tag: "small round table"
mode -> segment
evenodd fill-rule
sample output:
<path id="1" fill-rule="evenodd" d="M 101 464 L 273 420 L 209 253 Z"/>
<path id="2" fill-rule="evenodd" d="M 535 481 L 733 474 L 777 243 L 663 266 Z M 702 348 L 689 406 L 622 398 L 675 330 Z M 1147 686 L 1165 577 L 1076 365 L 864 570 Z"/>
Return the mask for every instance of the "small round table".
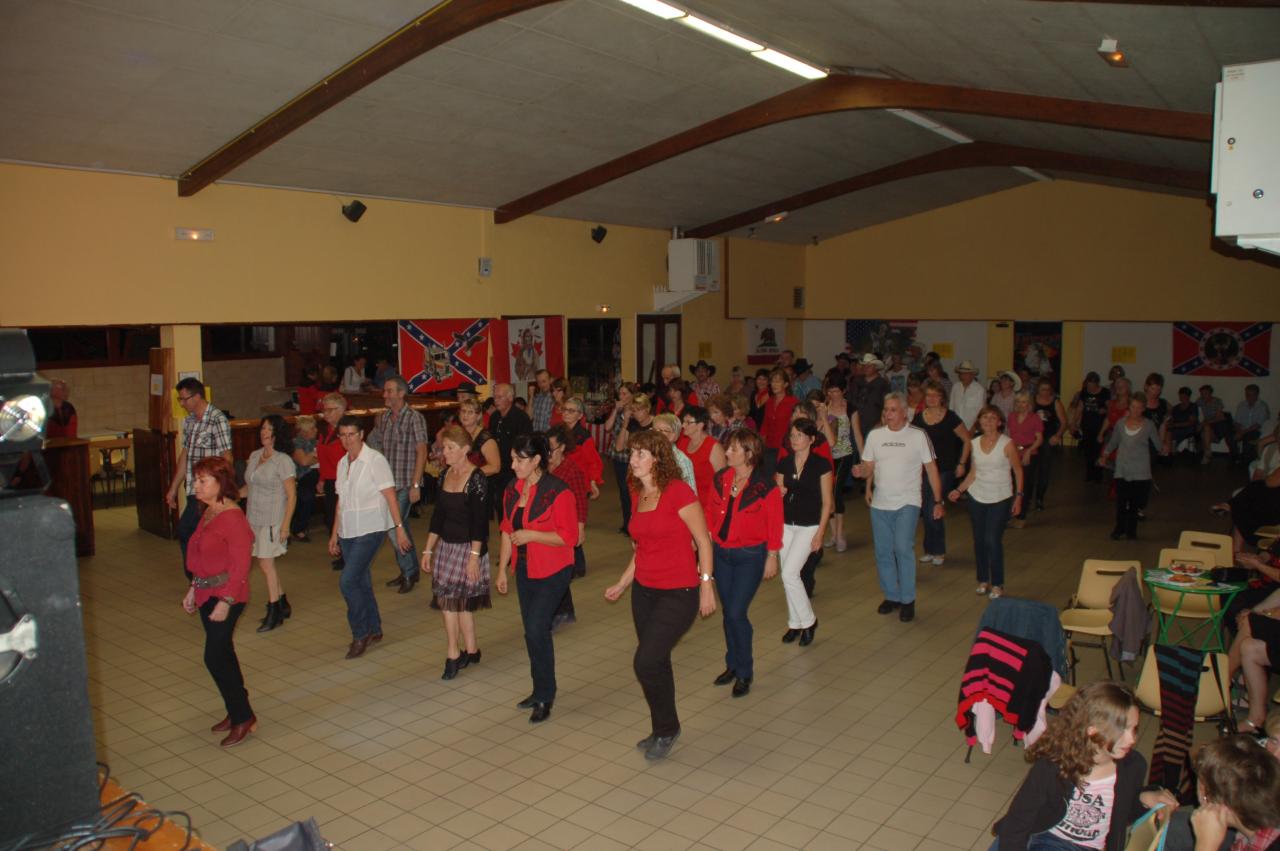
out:
<path id="1" fill-rule="evenodd" d="M 1159 605 L 1155 605 L 1158 627 L 1158 642 L 1162 644 L 1176 643 L 1185 646 L 1194 646 L 1191 642 L 1199 631 L 1207 628 L 1207 632 L 1198 649 L 1207 652 L 1227 652 L 1222 631 L 1222 623 L 1226 612 L 1235 596 L 1246 587 L 1248 583 L 1224 583 L 1214 582 L 1206 578 L 1194 583 L 1184 583 L 1171 581 L 1173 574 L 1166 570 L 1150 570 L 1145 573 L 1144 580 L 1151 587 L 1175 592 L 1179 595 L 1171 611 L 1166 614 Z M 1179 624 L 1179 639 L 1172 643 L 1169 638 L 1169 628 L 1178 615 L 1188 596 L 1205 597 L 1207 616 L 1194 618 L 1201 622 L 1194 628 L 1189 630 Z"/>

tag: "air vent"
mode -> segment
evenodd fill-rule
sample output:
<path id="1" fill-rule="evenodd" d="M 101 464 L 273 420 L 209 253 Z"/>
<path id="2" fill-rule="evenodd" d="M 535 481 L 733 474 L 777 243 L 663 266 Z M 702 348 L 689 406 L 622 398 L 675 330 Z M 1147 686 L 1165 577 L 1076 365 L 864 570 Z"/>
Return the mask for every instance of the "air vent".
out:
<path id="1" fill-rule="evenodd" d="M 805 306 L 805 287 L 793 287 L 793 308 L 798 309 L 803 309 Z"/>

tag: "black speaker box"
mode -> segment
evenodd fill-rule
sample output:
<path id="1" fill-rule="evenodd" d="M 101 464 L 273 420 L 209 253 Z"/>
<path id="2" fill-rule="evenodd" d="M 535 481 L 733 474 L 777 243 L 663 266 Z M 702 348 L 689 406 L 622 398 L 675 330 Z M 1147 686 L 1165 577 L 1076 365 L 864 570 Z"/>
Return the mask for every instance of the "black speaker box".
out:
<path id="1" fill-rule="evenodd" d="M 0 498 L 0 635 L 30 635 L 34 623 L 35 651 L 0 653 L 0 846 L 26 834 L 41 834 L 72 822 L 93 819 L 99 808 L 94 737 L 89 702 L 85 646 L 74 544 L 75 524 L 65 501 L 39 496 Z"/>

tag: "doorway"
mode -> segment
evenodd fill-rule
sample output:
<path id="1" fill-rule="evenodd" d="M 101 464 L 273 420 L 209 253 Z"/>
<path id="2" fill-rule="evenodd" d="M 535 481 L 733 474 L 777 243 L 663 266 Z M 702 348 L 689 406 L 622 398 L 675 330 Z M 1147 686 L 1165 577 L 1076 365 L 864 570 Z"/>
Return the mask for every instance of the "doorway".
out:
<path id="1" fill-rule="evenodd" d="M 659 314 L 655 315 L 638 315 L 637 320 L 637 382 L 641 384 L 650 383 L 657 385 L 660 381 L 662 365 L 669 363 L 681 364 L 681 316 Z"/>
<path id="2" fill-rule="evenodd" d="M 621 378 L 621 321 L 617 319 L 567 319 L 568 356 L 567 374 L 574 394 L 586 397 L 609 397 Z"/>

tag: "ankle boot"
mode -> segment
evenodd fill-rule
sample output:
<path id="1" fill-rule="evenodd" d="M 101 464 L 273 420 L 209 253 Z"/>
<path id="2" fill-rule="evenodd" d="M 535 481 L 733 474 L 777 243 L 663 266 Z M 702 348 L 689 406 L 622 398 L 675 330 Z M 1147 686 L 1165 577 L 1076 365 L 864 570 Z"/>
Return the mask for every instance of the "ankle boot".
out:
<path id="1" fill-rule="evenodd" d="M 270 631 L 283 624 L 284 620 L 281 612 L 281 608 L 279 602 L 272 602 L 268 604 L 268 611 L 266 616 L 256 631 L 260 633 Z"/>
<path id="2" fill-rule="evenodd" d="M 291 607 L 287 599 L 287 595 L 282 593 L 278 601 L 281 614 L 284 619 L 287 619 L 291 617 L 292 611 Z"/>

